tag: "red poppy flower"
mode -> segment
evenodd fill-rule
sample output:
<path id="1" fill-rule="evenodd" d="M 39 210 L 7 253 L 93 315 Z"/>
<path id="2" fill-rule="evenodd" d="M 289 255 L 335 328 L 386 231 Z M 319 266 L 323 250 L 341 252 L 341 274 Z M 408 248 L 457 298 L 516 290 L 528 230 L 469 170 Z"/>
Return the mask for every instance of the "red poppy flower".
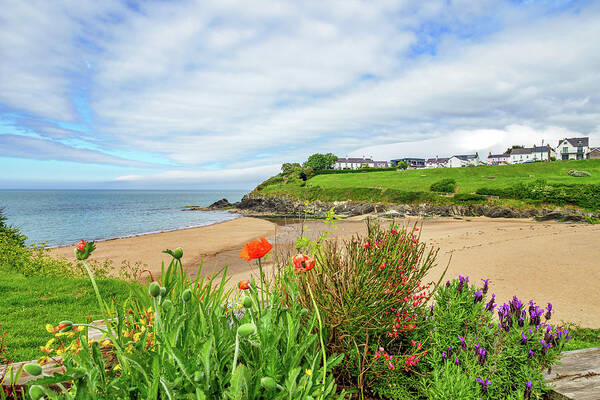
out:
<path id="1" fill-rule="evenodd" d="M 86 242 L 83 240 L 82 240 L 76 245 L 76 249 L 80 251 L 84 251 L 85 249 Z"/>
<path id="2" fill-rule="evenodd" d="M 307 255 L 301 254 L 297 254 L 291 259 L 295 269 L 295 273 L 301 273 L 306 272 L 314 268 L 316 263 L 316 260 Z"/>
<path id="3" fill-rule="evenodd" d="M 250 288 L 250 282 L 247 280 L 241 280 L 243 281 L 239 281 L 238 286 L 240 290 L 246 290 Z"/>
<path id="4" fill-rule="evenodd" d="M 265 256 L 273 247 L 265 238 L 261 237 L 260 240 L 256 240 L 246 243 L 242 249 L 240 253 L 240 258 L 243 258 L 249 261 L 257 258 L 261 258 Z"/>

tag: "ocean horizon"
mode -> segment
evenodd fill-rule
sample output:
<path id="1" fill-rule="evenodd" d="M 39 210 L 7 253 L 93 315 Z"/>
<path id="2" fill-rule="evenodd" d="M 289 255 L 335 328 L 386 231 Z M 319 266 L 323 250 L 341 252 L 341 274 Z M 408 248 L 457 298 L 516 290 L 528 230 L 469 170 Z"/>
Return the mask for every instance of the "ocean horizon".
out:
<path id="1" fill-rule="evenodd" d="M 186 206 L 207 206 L 220 199 L 226 198 L 231 202 L 239 201 L 247 191 L 237 190 L 110 190 L 100 189 L 72 190 L 52 190 L 48 189 L 32 190 L 11 190 L 0 190 L 0 204 L 9 225 L 15 226 L 28 237 L 27 244 L 44 244 L 49 247 L 53 247 L 72 244 L 82 239 L 98 241 L 204 226 L 237 218 L 239 215 L 231 213 L 226 210 L 206 211 L 181 211 Z"/>

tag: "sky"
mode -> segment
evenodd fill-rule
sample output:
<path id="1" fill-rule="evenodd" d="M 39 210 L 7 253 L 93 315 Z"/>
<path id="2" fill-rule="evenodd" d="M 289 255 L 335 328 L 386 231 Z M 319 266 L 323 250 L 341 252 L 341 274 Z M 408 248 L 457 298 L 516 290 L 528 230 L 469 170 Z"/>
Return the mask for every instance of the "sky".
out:
<path id="1" fill-rule="evenodd" d="M 283 162 L 301 162 L 316 151 L 344 156 L 366 156 L 381 160 L 406 157 L 440 157 L 458 154 L 502 152 L 511 145 L 556 144 L 563 137 L 589 136 L 591 144 L 600 146 L 600 1 L 541 0 L 537 1 L 447 0 L 345 1 L 207 1 L 45 1 L 0 0 L 0 113 L 0 188 L 85 189 L 249 189 L 276 173 Z"/>

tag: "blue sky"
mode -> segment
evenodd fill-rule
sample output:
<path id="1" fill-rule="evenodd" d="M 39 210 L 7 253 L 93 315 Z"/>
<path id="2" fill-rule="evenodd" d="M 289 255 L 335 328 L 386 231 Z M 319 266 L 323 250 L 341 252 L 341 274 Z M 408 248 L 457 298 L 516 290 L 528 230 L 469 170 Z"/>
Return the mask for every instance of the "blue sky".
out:
<path id="1" fill-rule="evenodd" d="M 553 143 L 563 137 L 586 135 L 600 147 L 600 3 L 587 1 L 408 1 L 250 1 L 35 1 L 3 0 L 0 28 L 0 188 L 249 188 L 278 171 L 281 162 L 300 162 L 313 152 L 332 152 L 340 156 L 371 156 L 382 160 L 407 156 L 433 157 L 474 152 L 502 151 L 511 144 Z"/>

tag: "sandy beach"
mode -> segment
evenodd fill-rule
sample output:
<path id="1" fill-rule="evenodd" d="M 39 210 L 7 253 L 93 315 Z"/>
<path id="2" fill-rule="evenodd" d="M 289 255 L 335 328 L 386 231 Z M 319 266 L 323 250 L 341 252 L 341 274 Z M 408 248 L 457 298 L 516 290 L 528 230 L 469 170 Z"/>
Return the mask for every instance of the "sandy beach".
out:
<path id="1" fill-rule="evenodd" d="M 489 278 L 491 290 L 502 303 L 517 294 L 524 301 L 531 299 L 544 306 L 548 301 L 552 302 L 556 311 L 554 322 L 564 321 L 573 322 L 585 327 L 600 328 L 600 314 L 596 311 L 600 303 L 600 249 L 598 245 L 600 237 L 600 225 L 552 223 L 518 219 L 493 219 L 479 217 L 460 219 L 448 218 L 422 219 L 410 218 L 396 221 L 403 225 L 421 224 L 421 239 L 431 246 L 439 249 L 438 265 L 431 273 L 429 279 L 436 282 L 444 268 L 450 263 L 446 277 L 454 278 L 460 275 L 469 275 L 472 282 L 480 283 L 480 279 Z M 98 242 L 94 256 L 96 260 L 112 259 L 117 266 L 125 259 L 146 264 L 153 273 L 159 273 L 162 261 L 169 262 L 169 257 L 160 250 L 181 246 L 184 250 L 184 266 L 194 275 L 201 262 L 205 273 L 209 273 L 227 264 L 234 283 L 256 272 L 256 265 L 239 258 L 240 248 L 248 241 L 263 236 L 275 244 L 279 253 L 289 252 L 299 230 L 299 224 L 281 226 L 266 220 L 254 218 L 240 218 L 204 227 Z M 366 226 L 361 217 L 337 222 L 338 228 L 329 235 L 343 240 L 366 231 Z M 326 227 L 322 221 L 309 221 L 306 225 L 311 235 L 315 235 Z M 73 247 L 61 247 L 51 251 L 72 259 Z"/>

